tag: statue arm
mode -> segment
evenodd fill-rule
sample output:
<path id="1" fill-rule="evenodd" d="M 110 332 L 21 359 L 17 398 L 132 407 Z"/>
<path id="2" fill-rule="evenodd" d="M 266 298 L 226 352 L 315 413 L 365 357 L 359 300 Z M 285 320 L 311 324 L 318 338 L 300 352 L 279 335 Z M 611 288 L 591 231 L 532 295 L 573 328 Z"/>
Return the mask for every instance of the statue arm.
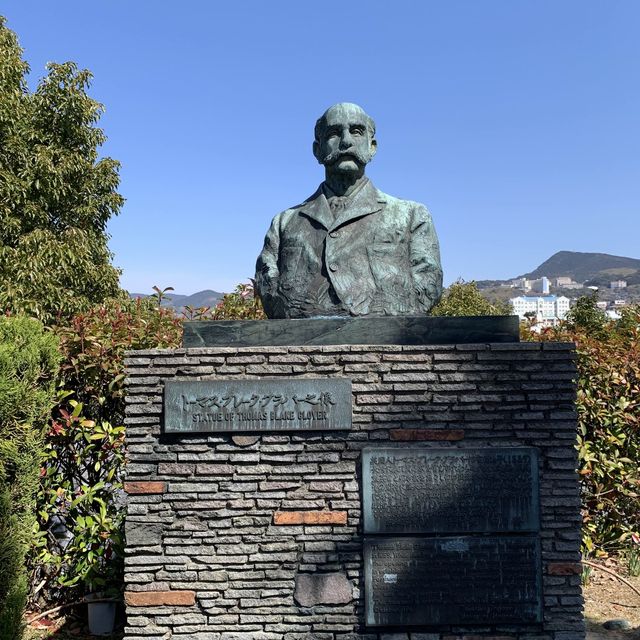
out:
<path id="1" fill-rule="evenodd" d="M 255 277 L 256 289 L 268 317 L 278 317 L 275 311 L 278 305 L 279 299 L 277 295 L 277 291 L 279 278 L 278 261 L 280 241 L 280 216 L 276 216 L 272 222 L 268 231 L 265 237 L 263 248 L 257 260 Z"/>
<path id="2" fill-rule="evenodd" d="M 413 213 L 410 231 L 411 235 L 410 260 L 413 286 L 418 306 L 428 312 L 440 299 L 442 292 L 442 269 L 440 259 L 439 243 L 430 213 L 423 205 L 416 205 Z"/>

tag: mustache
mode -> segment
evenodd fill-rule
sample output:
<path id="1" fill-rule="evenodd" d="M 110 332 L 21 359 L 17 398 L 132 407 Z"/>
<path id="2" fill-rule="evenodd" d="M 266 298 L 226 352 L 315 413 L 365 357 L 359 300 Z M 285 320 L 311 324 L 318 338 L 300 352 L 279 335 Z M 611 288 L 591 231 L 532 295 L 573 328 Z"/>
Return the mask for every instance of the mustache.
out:
<path id="1" fill-rule="evenodd" d="M 331 165 L 335 163 L 342 158 L 347 157 L 355 159 L 362 164 L 367 164 L 369 160 L 368 155 L 356 150 L 349 150 L 345 151 L 337 150 L 333 152 L 326 155 L 323 159 L 322 164 L 327 165 Z"/>

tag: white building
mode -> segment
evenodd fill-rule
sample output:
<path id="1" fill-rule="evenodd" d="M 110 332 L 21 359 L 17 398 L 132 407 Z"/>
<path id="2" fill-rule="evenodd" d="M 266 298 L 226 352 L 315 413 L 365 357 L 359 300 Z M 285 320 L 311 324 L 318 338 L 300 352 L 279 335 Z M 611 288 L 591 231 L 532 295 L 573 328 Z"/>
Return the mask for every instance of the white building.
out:
<path id="1" fill-rule="evenodd" d="M 521 320 L 531 317 L 538 323 L 552 325 L 565 318 L 570 306 L 570 299 L 564 296 L 546 295 L 548 296 L 521 296 L 510 299 L 510 303 L 514 313 L 519 316 Z"/>
<path id="2" fill-rule="evenodd" d="M 571 277 L 563 276 L 554 278 L 554 284 L 557 288 L 572 289 L 580 289 L 585 286 L 581 283 L 573 281 Z"/>
<path id="3" fill-rule="evenodd" d="M 617 281 L 612 281 L 610 284 L 610 289 L 622 289 L 627 287 L 627 281 L 621 280 L 615 280 Z"/>
<path id="4" fill-rule="evenodd" d="M 524 278 L 519 278 L 511 281 L 511 285 L 515 288 L 519 288 L 526 292 L 531 291 L 545 295 L 549 294 L 550 283 L 549 279 L 544 276 L 540 278 L 531 280 Z"/>
<path id="5" fill-rule="evenodd" d="M 525 291 L 526 291 L 530 290 L 531 286 L 530 282 L 528 279 L 524 278 L 519 278 L 511 281 L 511 283 L 514 288 L 519 288 Z"/>
<path id="6" fill-rule="evenodd" d="M 550 290 L 550 283 L 547 277 L 543 276 L 543 277 L 531 281 L 531 290 L 536 293 L 540 293 L 544 295 L 548 295 Z"/>

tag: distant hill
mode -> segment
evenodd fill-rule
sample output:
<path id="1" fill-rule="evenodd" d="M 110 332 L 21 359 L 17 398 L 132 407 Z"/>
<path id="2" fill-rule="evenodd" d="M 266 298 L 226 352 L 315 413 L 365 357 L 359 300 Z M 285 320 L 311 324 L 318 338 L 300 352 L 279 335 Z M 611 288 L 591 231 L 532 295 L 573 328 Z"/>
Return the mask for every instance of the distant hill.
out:
<path id="1" fill-rule="evenodd" d="M 504 287 L 517 278 L 524 278 L 532 280 L 545 276 L 551 279 L 557 277 L 566 276 L 581 284 L 591 285 L 599 287 L 601 291 L 609 288 L 611 281 L 619 279 L 625 280 L 630 288 L 625 289 L 628 298 L 633 292 L 634 300 L 640 293 L 640 259 L 631 258 L 600 253 L 561 251 L 552 256 L 532 271 L 503 280 L 479 280 L 475 282 L 481 290 L 490 291 L 502 298 L 511 295 L 509 289 Z M 565 291 L 564 295 L 571 295 Z"/>
<path id="2" fill-rule="evenodd" d="M 211 290 L 205 290 L 189 295 L 183 295 L 172 292 L 167 292 L 167 297 L 162 302 L 162 306 L 168 307 L 172 307 L 179 310 L 187 306 L 194 308 L 207 307 L 214 307 L 225 294 Z M 151 297 L 146 294 L 133 293 L 129 295 L 133 299 Z"/>
<path id="3" fill-rule="evenodd" d="M 568 276 L 577 282 L 584 282 L 594 280 L 603 280 L 610 281 L 619 278 L 630 280 L 640 279 L 640 259 L 631 258 L 600 253 L 560 251 L 549 258 L 534 270 L 521 276 L 530 279 L 536 279 L 543 276 L 552 277 Z"/>

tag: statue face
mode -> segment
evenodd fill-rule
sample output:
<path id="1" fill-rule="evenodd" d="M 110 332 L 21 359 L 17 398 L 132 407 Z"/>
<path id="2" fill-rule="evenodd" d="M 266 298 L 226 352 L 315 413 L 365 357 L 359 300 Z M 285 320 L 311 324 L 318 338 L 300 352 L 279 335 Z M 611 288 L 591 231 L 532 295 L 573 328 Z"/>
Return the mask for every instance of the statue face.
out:
<path id="1" fill-rule="evenodd" d="M 376 150 L 376 141 L 371 137 L 366 114 L 359 106 L 347 103 L 341 103 L 331 108 L 326 112 L 324 126 L 320 140 L 314 143 L 314 154 L 320 163 L 335 172 L 356 172 L 361 170 L 372 158 Z"/>

